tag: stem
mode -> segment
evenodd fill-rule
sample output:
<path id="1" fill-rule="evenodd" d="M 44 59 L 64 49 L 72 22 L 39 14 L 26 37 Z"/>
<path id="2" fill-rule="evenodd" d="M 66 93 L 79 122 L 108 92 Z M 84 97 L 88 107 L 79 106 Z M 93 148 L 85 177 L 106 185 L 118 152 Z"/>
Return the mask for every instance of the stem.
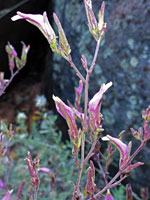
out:
<path id="1" fill-rule="evenodd" d="M 90 151 L 84 161 L 84 157 L 85 141 L 85 135 L 87 128 L 86 122 L 87 116 L 88 100 L 88 84 L 89 78 L 95 66 L 96 61 L 98 54 L 99 49 L 100 47 L 101 37 L 100 37 L 97 42 L 96 48 L 95 51 L 93 60 L 90 68 L 87 72 L 86 79 L 82 76 L 74 64 L 70 55 L 69 56 L 69 62 L 73 68 L 76 72 L 77 76 L 82 80 L 85 85 L 85 95 L 84 112 L 84 123 L 85 127 L 83 127 L 82 135 L 81 150 L 81 168 L 80 168 L 78 177 L 76 186 L 76 190 L 79 194 L 79 188 L 81 177 L 84 165 L 88 160 L 91 156 L 91 154 L 95 147 L 96 143 L 92 144 Z"/>
<path id="2" fill-rule="evenodd" d="M 120 180 L 111 185 L 111 187 L 109 189 L 113 188 L 121 184 L 122 181 L 127 178 L 127 175 L 124 175 Z"/>
<path id="3" fill-rule="evenodd" d="M 106 190 L 110 188 L 112 184 L 121 174 L 120 170 L 111 180 L 105 187 L 96 194 L 94 196 L 95 200 L 99 195 L 102 195 Z"/>
<path id="4" fill-rule="evenodd" d="M 101 171 L 106 185 L 108 184 L 108 182 L 106 174 L 104 171 L 104 170 L 99 160 L 97 160 L 97 163 Z M 98 156 L 98 158 L 99 158 L 99 157 Z"/>
<path id="5" fill-rule="evenodd" d="M 37 200 L 37 189 L 34 189 L 34 200 Z"/>
<path id="6" fill-rule="evenodd" d="M 79 171 L 77 182 L 76 186 L 76 190 L 79 194 L 79 187 L 82 174 L 83 169 L 83 165 L 81 165 L 81 167 Z"/>
<path id="7" fill-rule="evenodd" d="M 120 179 L 120 180 L 113 184 L 112 183 L 121 175 L 121 171 L 119 171 L 112 179 L 106 186 L 95 195 L 94 196 L 95 199 L 97 197 L 106 191 L 108 189 L 115 187 L 123 181 L 121 180 L 123 180 L 128 176 L 126 175 Z M 146 144 L 146 141 L 143 141 L 136 151 L 135 151 L 129 159 L 127 163 L 122 167 L 124 168 L 128 165 L 139 152 Z"/>
<path id="8" fill-rule="evenodd" d="M 98 54 L 100 46 L 100 44 L 102 37 L 100 36 L 97 42 L 97 43 L 94 56 L 91 66 L 89 70 L 89 76 L 91 74 L 95 66 L 96 61 Z"/>
<path id="9" fill-rule="evenodd" d="M 76 74 L 80 79 L 81 81 L 82 79 L 83 83 L 85 83 L 85 79 L 79 71 L 73 62 L 72 59 L 71 55 L 69 53 L 69 57 L 68 61 L 73 69 L 75 70 Z"/>
<path id="10" fill-rule="evenodd" d="M 5 86 L 4 86 L 0 92 L 0 97 L 3 93 L 4 95 L 4 92 L 9 85 L 12 81 L 15 76 L 19 73 L 20 69 L 18 70 L 14 73 L 11 71 L 11 76 L 9 80 Z"/>
<path id="11" fill-rule="evenodd" d="M 141 145 L 140 145 L 136 151 L 131 155 L 128 161 L 128 164 L 131 163 L 131 162 L 135 157 L 141 150 L 146 144 L 146 141 L 142 141 Z"/>
<path id="12" fill-rule="evenodd" d="M 84 164 L 89 160 L 92 155 L 92 153 L 95 148 L 96 143 L 95 141 L 92 145 L 90 150 L 84 161 Z"/>

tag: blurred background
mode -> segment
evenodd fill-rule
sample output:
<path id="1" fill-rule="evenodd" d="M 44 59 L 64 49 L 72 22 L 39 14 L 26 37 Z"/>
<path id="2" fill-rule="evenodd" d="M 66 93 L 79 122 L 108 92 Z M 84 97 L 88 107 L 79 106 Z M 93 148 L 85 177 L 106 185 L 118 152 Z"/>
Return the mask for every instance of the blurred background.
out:
<path id="1" fill-rule="evenodd" d="M 88 24 L 82 0 L 9 0 L 1 1 L 0 4 L 0 71 L 4 71 L 7 79 L 9 77 L 8 60 L 5 50 L 5 46 L 8 40 L 14 46 L 17 52 L 21 51 L 21 41 L 23 41 L 31 46 L 28 57 L 27 65 L 20 72 L 6 91 L 6 93 L 0 99 L 0 114 L 1 118 L 9 123 L 16 123 L 16 118 L 19 112 L 23 112 L 27 115 L 26 124 L 28 132 L 32 135 L 32 125 L 35 119 L 35 111 L 37 111 L 36 102 L 41 96 L 46 98 L 46 112 L 52 109 L 55 114 L 55 107 L 51 97 L 53 93 L 66 102 L 67 98 L 72 103 L 74 103 L 74 87 L 78 85 L 78 79 L 68 63 L 59 56 L 52 53 L 46 40 L 37 28 L 28 23 L 23 20 L 12 22 L 10 19 L 18 10 L 25 13 L 42 13 L 46 10 L 49 19 L 53 27 L 57 31 L 53 21 L 52 13 L 55 12 L 59 18 L 64 29 L 72 50 L 72 55 L 74 62 L 81 72 L 84 74 L 84 69 L 82 68 L 80 59 L 82 54 L 86 56 L 89 66 L 92 61 L 96 43 L 89 32 L 88 28 Z M 124 139 L 127 143 L 134 138 L 130 132 L 130 127 L 137 129 L 143 125 L 142 116 L 142 110 L 146 109 L 150 103 L 150 0 L 106 0 L 105 19 L 107 23 L 107 30 L 104 38 L 102 41 L 100 50 L 95 68 L 90 80 L 90 98 L 99 90 L 101 84 L 112 81 L 113 85 L 104 96 L 102 108 L 102 112 L 104 116 L 104 134 L 108 134 L 116 136 L 123 130 L 127 130 Z M 137 195 L 142 187 L 146 187 L 150 188 L 150 177 L 149 173 L 150 167 L 150 145 L 147 143 L 147 147 L 137 156 L 137 160 L 146 164 L 132 172 L 130 177 L 126 182 L 134 183 L 133 188 Z M 66 124 L 60 117 L 57 123 L 61 129 L 64 141 L 68 140 Z M 97 14 L 102 2 L 101 0 L 93 0 L 93 9 Z M 133 151 L 140 144 L 134 140 L 133 143 Z M 115 166 L 113 171 L 112 174 L 115 173 Z"/>

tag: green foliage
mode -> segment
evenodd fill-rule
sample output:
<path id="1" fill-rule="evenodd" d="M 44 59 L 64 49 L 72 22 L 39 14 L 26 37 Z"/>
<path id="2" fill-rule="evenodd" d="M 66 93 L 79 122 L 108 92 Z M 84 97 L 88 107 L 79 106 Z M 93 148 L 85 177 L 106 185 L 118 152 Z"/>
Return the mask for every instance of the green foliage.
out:
<path id="1" fill-rule="evenodd" d="M 122 184 L 121 186 L 119 186 L 115 188 L 112 190 L 113 196 L 115 200 L 125 200 L 126 199 L 125 196 L 125 188 Z"/>
<path id="2" fill-rule="evenodd" d="M 46 112 L 44 113 L 39 113 L 40 117 L 33 121 L 31 125 L 31 134 L 29 135 L 27 126 L 25 122 L 27 117 L 22 113 L 18 113 L 16 121 L 16 133 L 11 143 L 10 150 L 10 161 L 6 158 L 1 166 L 0 175 L 6 184 L 6 175 L 9 183 L 8 189 L 14 189 L 12 194 L 12 198 L 16 196 L 17 190 L 19 185 L 20 185 L 24 179 L 26 182 L 25 186 L 23 190 L 23 199 L 28 199 L 28 195 L 30 180 L 30 178 L 26 163 L 25 164 L 24 158 L 27 157 L 27 151 L 30 151 L 33 159 L 37 156 L 40 160 L 40 167 L 45 167 L 50 168 L 51 172 L 48 174 L 39 171 L 40 183 L 38 194 L 40 200 L 49 199 L 54 199 L 65 200 L 70 199 L 73 191 L 73 187 L 69 180 L 76 181 L 77 174 L 77 170 L 72 158 L 71 145 L 68 140 L 65 145 L 61 139 L 61 132 L 57 130 L 55 123 L 57 118 L 52 112 Z M 3 194 L 0 196 L 2 199 Z"/>

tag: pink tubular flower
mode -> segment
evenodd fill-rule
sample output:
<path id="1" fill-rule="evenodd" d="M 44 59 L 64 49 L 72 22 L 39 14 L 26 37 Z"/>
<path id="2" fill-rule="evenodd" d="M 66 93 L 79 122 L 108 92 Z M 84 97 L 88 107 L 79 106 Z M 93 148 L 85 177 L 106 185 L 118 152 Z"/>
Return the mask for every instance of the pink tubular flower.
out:
<path id="1" fill-rule="evenodd" d="M 43 15 L 39 14 L 26 14 L 18 11 L 16 15 L 11 18 L 12 21 L 15 21 L 21 19 L 25 19 L 25 20 L 39 28 L 40 30 L 46 38 L 51 46 L 52 50 L 54 48 L 55 50 L 56 46 L 56 37 L 55 33 L 48 20 L 48 18 L 46 12 L 43 13 Z"/>
<path id="2" fill-rule="evenodd" d="M 42 167 L 37 170 L 45 173 L 50 174 L 50 169 L 46 167 Z"/>
<path id="3" fill-rule="evenodd" d="M 11 196 L 11 193 L 14 191 L 12 190 L 10 191 L 8 191 L 4 197 L 3 196 L 2 200 L 9 200 Z"/>
<path id="4" fill-rule="evenodd" d="M 112 82 L 110 82 L 106 84 L 104 83 L 102 84 L 100 89 L 99 92 L 97 92 L 89 102 L 89 110 L 90 120 L 90 124 L 91 130 L 92 128 L 95 132 L 96 131 L 97 127 L 98 129 L 101 124 L 100 111 L 102 99 L 105 92 L 106 92 L 108 88 L 112 86 Z"/>
<path id="5" fill-rule="evenodd" d="M 69 128 L 69 132 L 71 140 L 73 140 L 73 143 L 77 144 L 78 142 L 78 131 L 75 119 L 73 110 L 68 106 L 58 97 L 55 97 L 53 94 L 53 99 L 55 102 L 56 108 L 57 110 L 60 114 L 66 121 Z"/>
<path id="6" fill-rule="evenodd" d="M 119 139 L 117 138 L 111 137 L 110 135 L 106 135 L 108 136 L 101 138 L 105 141 L 110 140 L 110 142 L 114 144 L 116 146 L 120 153 L 120 170 L 123 164 L 124 166 L 125 162 L 126 164 L 130 155 L 130 148 L 129 144 L 128 146 Z"/>
<path id="7" fill-rule="evenodd" d="M 1 178 L 0 181 L 0 188 L 3 188 L 4 186 L 4 184 Z"/>
<path id="8" fill-rule="evenodd" d="M 128 146 L 119 139 L 117 138 L 112 137 L 109 135 L 106 136 L 101 139 L 105 141 L 109 141 L 114 144 L 119 151 L 120 153 L 120 171 L 121 169 L 123 173 L 128 173 L 134 169 L 135 168 L 139 166 L 144 164 L 145 163 L 139 162 L 138 162 L 134 164 L 130 164 L 130 160 L 129 162 L 130 157 L 131 145 L 131 141 L 128 145 Z"/>
<path id="9" fill-rule="evenodd" d="M 105 197 L 105 200 L 114 200 L 113 196 L 111 194 L 109 189 L 108 188 L 107 193 Z"/>

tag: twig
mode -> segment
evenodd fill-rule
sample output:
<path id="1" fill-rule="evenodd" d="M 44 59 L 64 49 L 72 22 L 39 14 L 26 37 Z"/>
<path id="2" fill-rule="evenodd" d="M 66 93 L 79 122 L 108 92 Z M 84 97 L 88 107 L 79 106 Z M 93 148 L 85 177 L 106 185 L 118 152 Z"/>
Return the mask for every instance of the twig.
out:
<path id="1" fill-rule="evenodd" d="M 73 62 L 72 59 L 71 55 L 69 53 L 69 57 L 68 61 L 73 69 L 75 70 L 76 74 L 80 79 L 81 81 L 82 79 L 83 83 L 85 83 L 85 79 L 79 71 Z"/>

